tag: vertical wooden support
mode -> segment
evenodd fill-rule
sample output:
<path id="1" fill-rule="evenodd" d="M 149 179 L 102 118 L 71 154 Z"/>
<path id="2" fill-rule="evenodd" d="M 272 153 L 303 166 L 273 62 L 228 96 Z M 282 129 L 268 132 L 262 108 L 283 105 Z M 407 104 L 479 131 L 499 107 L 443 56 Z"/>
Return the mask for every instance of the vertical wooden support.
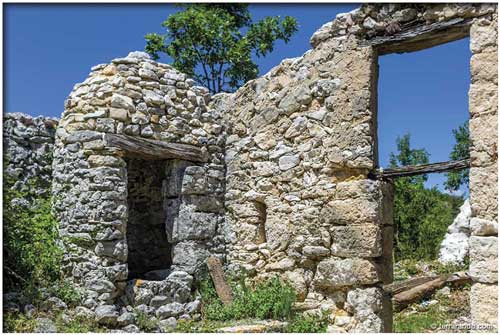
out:
<path id="1" fill-rule="evenodd" d="M 232 291 L 225 278 L 223 270 L 222 265 L 219 259 L 215 257 L 208 257 L 207 261 L 207 265 L 217 293 L 222 302 L 226 305 L 230 304 L 233 300 Z"/>

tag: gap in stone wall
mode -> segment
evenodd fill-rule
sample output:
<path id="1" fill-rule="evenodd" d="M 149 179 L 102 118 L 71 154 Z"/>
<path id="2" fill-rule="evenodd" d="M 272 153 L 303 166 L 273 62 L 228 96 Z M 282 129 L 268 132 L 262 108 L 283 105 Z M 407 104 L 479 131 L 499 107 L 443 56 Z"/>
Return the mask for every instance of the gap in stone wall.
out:
<path id="1" fill-rule="evenodd" d="M 267 211 L 267 207 L 263 202 L 255 201 L 255 206 L 258 212 L 258 229 L 257 244 L 265 243 L 267 241 L 266 234 L 266 227 Z"/>
<path id="2" fill-rule="evenodd" d="M 163 189 L 165 184 L 167 161 L 149 161 L 137 159 L 127 159 L 128 179 L 128 197 L 129 217 L 127 227 L 128 261 L 129 279 L 137 278 L 152 279 L 157 276 L 165 278 L 172 264 L 172 246 L 167 236 L 166 225 L 168 213 L 165 209 L 166 200 Z"/>

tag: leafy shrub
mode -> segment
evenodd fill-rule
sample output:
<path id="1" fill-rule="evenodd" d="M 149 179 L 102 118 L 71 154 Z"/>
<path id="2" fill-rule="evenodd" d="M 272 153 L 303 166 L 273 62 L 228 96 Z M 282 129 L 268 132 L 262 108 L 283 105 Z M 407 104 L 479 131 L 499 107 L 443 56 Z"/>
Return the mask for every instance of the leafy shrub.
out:
<path id="1" fill-rule="evenodd" d="M 292 305 L 296 299 L 296 295 L 292 287 L 286 283 L 284 283 L 277 277 L 275 277 L 252 287 L 248 287 L 243 281 L 236 282 L 230 281 L 233 291 L 233 302 L 229 305 L 224 305 L 218 297 L 211 280 L 202 281 L 200 289 L 203 301 L 203 312 L 205 317 L 209 320 L 217 320 L 221 321 L 248 318 L 269 319 L 267 318 L 280 319 L 284 319 L 290 317 Z"/>
<path id="2" fill-rule="evenodd" d="M 23 191 L 12 188 L 16 181 L 11 176 L 4 175 L 3 191 L 4 201 L 3 223 L 4 243 L 3 249 L 4 255 L 4 275 L 6 291 L 21 291 L 35 304 L 39 302 L 44 298 L 43 291 L 58 297 L 71 306 L 77 304 L 80 299 L 80 294 L 70 284 L 62 279 L 60 268 L 63 253 L 58 244 L 58 224 L 51 212 L 51 197 L 47 194 L 37 194 L 34 190 L 46 187 L 43 182 L 35 178 L 29 181 Z"/>
<path id="3" fill-rule="evenodd" d="M 286 328 L 285 327 L 285 332 L 290 333 L 322 333 L 326 332 L 328 324 L 326 315 L 316 315 L 297 314 L 293 318 Z"/>
<path id="4" fill-rule="evenodd" d="M 3 331 L 8 333 L 12 332 L 27 333 L 33 333 L 36 326 L 36 322 L 35 319 L 30 319 L 22 313 L 15 313 L 7 312 L 3 314 Z"/>
<path id="5" fill-rule="evenodd" d="M 146 313 L 141 312 L 137 312 L 136 317 L 136 323 L 140 330 L 147 332 L 151 332 L 157 329 L 158 325 L 158 323 L 155 319 L 151 319 Z"/>
<path id="6" fill-rule="evenodd" d="M 79 291 L 75 289 L 72 283 L 64 280 L 60 280 L 60 281 L 55 283 L 49 290 L 50 294 L 59 298 L 65 302 L 71 307 L 78 305 L 81 299 L 81 295 Z"/>
<path id="7" fill-rule="evenodd" d="M 4 224 L 4 264 L 6 287 L 12 289 L 22 286 L 50 286 L 48 284 L 59 279 L 60 275 L 59 267 L 62 256 L 62 252 L 56 242 L 58 236 L 57 223 L 51 213 L 51 196 L 39 196 L 28 191 L 20 191 L 12 189 L 15 180 L 4 175 L 4 210 L 3 214 Z M 33 179 L 30 183 L 32 189 L 37 188 L 37 181 Z M 18 199 L 28 199 L 26 203 Z"/>

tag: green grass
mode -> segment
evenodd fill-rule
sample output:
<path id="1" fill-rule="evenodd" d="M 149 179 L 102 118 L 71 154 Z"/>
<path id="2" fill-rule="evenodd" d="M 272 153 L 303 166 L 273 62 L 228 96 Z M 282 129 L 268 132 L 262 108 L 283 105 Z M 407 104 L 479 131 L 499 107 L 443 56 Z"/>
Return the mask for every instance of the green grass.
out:
<path id="1" fill-rule="evenodd" d="M 395 314 L 394 321 L 394 332 L 399 333 L 420 333 L 427 332 L 430 330 L 435 330 L 437 325 L 447 322 L 447 316 L 444 312 L 439 311 L 437 307 L 433 306 L 426 311 L 422 312 L 417 312 L 414 314 L 409 315 L 404 313 Z"/>
<path id="2" fill-rule="evenodd" d="M 59 333 L 85 333 L 90 332 L 97 333 L 106 332 L 107 330 L 98 324 L 92 319 L 88 319 L 81 317 L 71 317 L 68 323 L 63 322 L 62 313 L 55 314 L 51 314 L 39 312 L 31 318 L 26 317 L 26 315 L 19 313 L 6 312 L 3 316 L 3 331 L 6 332 L 29 333 L 33 333 L 37 325 L 36 318 L 41 317 L 49 318 L 53 321 Z"/>
<path id="3" fill-rule="evenodd" d="M 408 307 L 404 310 L 394 314 L 394 332 L 401 333 L 419 333 L 436 331 L 438 326 L 448 324 L 458 317 L 468 315 L 470 311 L 469 306 L 469 293 L 470 287 L 466 286 L 459 289 L 452 289 L 449 297 L 431 298 L 438 300 L 438 304 L 427 307 L 423 307 L 418 304 L 414 304 Z M 416 312 L 409 313 L 413 310 Z"/>

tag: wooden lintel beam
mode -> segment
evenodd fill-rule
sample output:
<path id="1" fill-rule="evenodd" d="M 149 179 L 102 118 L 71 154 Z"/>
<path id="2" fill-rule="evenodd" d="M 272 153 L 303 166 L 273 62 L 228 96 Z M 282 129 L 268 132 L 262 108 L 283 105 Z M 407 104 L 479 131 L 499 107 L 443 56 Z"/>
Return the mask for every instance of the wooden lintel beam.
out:
<path id="1" fill-rule="evenodd" d="M 428 24 L 424 22 L 411 22 L 402 25 L 399 31 L 391 35 L 379 35 L 366 40 L 362 42 L 363 45 L 372 46 L 377 48 L 379 55 L 391 53 L 400 53 L 417 51 L 460 39 L 468 36 L 469 32 L 469 28 L 473 19 L 455 18 L 450 20 Z"/>
<path id="2" fill-rule="evenodd" d="M 413 166 L 406 166 L 394 168 L 384 169 L 380 169 L 374 172 L 375 179 L 388 179 L 401 177 L 405 177 L 424 174 L 431 173 L 436 173 L 459 170 L 462 170 L 470 167 L 470 159 L 462 159 L 464 160 L 459 160 L 426 164 L 419 165 Z"/>
<path id="3" fill-rule="evenodd" d="M 208 155 L 200 148 L 192 145 L 177 143 L 166 143 L 161 141 L 143 138 L 120 134 L 104 134 L 104 141 L 107 146 L 117 147 L 125 152 L 127 156 L 137 158 L 148 160 L 179 159 L 196 162 L 208 162 Z"/>

